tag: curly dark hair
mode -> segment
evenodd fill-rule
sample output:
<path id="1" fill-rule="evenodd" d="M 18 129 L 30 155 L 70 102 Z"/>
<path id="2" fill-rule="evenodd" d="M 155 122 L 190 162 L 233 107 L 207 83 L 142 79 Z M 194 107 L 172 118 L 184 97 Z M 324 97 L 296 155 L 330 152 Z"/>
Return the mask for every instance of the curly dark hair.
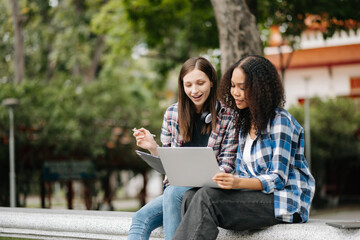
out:
<path id="1" fill-rule="evenodd" d="M 257 135 L 261 135 L 261 132 L 265 130 L 269 121 L 273 119 L 275 115 L 275 109 L 284 107 L 285 101 L 284 89 L 278 73 L 273 64 L 267 59 L 261 56 L 253 55 L 249 55 L 241 59 L 228 69 L 221 79 L 218 95 L 219 99 L 227 106 L 233 109 L 235 114 L 234 119 L 235 125 L 238 131 L 241 130 L 242 134 L 246 136 L 249 132 L 253 123 L 257 131 Z M 235 101 L 231 94 L 231 82 L 232 74 L 235 68 L 240 68 L 245 73 L 245 92 L 249 107 L 244 109 L 238 109 L 236 106 Z"/>

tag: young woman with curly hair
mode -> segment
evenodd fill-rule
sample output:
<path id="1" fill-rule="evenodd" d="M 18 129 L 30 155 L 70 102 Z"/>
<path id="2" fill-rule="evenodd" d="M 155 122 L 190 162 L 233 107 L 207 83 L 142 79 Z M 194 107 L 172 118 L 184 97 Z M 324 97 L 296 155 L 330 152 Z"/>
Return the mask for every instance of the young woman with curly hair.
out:
<path id="1" fill-rule="evenodd" d="M 236 63 L 226 72 L 221 81 L 220 88 L 220 97 L 224 103 L 235 111 L 235 124 L 239 132 L 239 144 L 236 162 L 236 175 L 225 173 L 217 173 L 212 180 L 218 184 L 219 188 L 209 188 L 191 189 L 184 196 L 182 209 L 183 217 L 173 239 L 216 239 L 218 232 L 218 227 L 240 231 L 264 227 L 282 223 L 299 223 L 308 221 L 311 202 L 314 195 L 315 181 L 310 172 L 304 153 L 304 131 L 298 122 L 283 108 L 285 100 L 283 87 L 278 72 L 270 61 L 260 56 L 247 56 Z"/>

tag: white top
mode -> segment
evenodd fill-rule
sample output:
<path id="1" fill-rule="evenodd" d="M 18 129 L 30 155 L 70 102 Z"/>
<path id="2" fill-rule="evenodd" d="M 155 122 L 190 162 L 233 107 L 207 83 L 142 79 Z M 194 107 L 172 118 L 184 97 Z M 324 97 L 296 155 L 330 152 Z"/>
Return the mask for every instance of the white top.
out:
<path id="1" fill-rule="evenodd" d="M 251 163 L 251 147 L 254 141 L 255 140 L 251 139 L 250 134 L 248 134 L 246 140 L 243 155 L 243 160 L 246 165 L 248 168 L 248 169 L 253 176 L 255 176 L 255 171 L 254 173 L 253 167 Z"/>

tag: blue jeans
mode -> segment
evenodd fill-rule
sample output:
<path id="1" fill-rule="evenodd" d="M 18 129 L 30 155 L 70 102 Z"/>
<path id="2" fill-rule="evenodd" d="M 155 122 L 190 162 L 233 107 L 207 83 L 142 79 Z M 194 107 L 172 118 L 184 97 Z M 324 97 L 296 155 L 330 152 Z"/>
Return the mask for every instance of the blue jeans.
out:
<path id="1" fill-rule="evenodd" d="M 151 232 L 164 224 L 164 230 L 165 240 L 171 240 L 180 222 L 181 218 L 181 211 L 182 199 L 185 192 L 191 188 L 185 187 L 169 186 L 164 189 L 164 194 L 159 196 L 148 203 L 135 213 L 132 218 L 132 223 L 129 231 L 128 240 L 145 240 L 149 239 Z"/>
<path id="2" fill-rule="evenodd" d="M 167 240 L 171 240 L 181 220 L 181 212 L 182 200 L 184 195 L 186 191 L 190 189 L 190 187 L 171 186 L 171 185 L 167 187 L 166 187 L 164 191 L 163 206 L 163 215 L 164 229 L 165 239 Z"/>

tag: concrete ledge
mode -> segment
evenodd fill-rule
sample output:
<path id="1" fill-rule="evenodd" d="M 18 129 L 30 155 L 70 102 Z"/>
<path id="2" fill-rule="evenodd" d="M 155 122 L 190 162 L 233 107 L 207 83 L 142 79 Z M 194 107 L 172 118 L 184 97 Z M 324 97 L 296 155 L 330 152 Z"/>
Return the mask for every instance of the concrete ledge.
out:
<path id="1" fill-rule="evenodd" d="M 31 239 L 127 239 L 127 234 L 130 227 L 132 213 L 126 212 L 90 211 L 82 210 L 62 210 L 40 209 L 18 208 L 0 208 L 0 236 L 7 237 L 19 237 Z M 221 229 L 217 239 L 221 240 L 230 239 L 244 239 L 248 240 L 271 239 L 302 239 L 300 240 L 309 239 L 327 239 L 338 240 L 347 239 L 351 240 L 360 239 L 360 229 L 350 229 L 350 230 L 334 228 L 325 224 L 326 220 L 321 220 L 311 219 L 308 223 L 302 224 L 282 224 L 260 230 L 252 231 L 237 232 Z M 151 236 L 152 240 L 163 239 L 163 234 L 162 227 L 154 231 Z"/>
<path id="2" fill-rule="evenodd" d="M 0 208 L 0 236 L 13 237 L 20 237 L 32 239 L 127 239 L 128 231 L 130 227 L 132 213 L 124 212 L 97 211 L 75 210 L 61 210 L 41 209 L 19 208 Z M 152 233 L 153 239 L 162 239 L 163 234 L 162 229 L 158 229 Z"/>

